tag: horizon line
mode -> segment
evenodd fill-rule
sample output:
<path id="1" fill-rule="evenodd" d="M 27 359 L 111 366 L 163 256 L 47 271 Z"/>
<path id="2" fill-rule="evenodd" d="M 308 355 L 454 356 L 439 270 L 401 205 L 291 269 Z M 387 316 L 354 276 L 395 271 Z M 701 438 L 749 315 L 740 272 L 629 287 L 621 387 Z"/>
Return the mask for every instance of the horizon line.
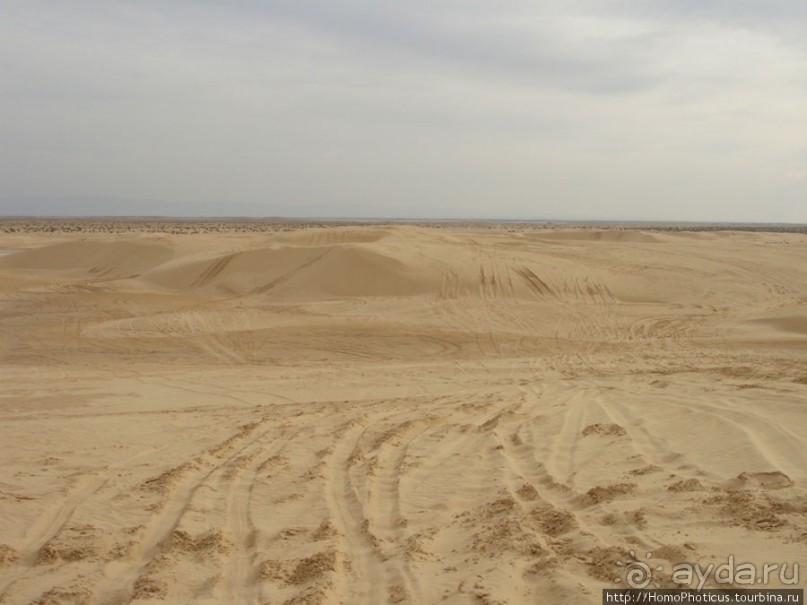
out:
<path id="1" fill-rule="evenodd" d="M 12 215 L 0 215 L 0 220 L 68 220 L 72 219 L 121 220 L 174 220 L 231 221 L 236 220 L 255 221 L 322 222 L 328 221 L 341 222 L 351 222 L 441 223 L 458 222 L 491 223 L 534 223 L 563 224 L 567 223 L 584 224 L 657 224 L 680 225 L 726 225 L 807 226 L 807 222 L 779 221 L 715 220 L 629 219 L 578 219 L 556 218 L 454 217 L 429 218 L 423 217 L 391 217 L 314 216 L 232 215 L 109 215 L 73 214 L 33 215 L 16 214 Z"/>

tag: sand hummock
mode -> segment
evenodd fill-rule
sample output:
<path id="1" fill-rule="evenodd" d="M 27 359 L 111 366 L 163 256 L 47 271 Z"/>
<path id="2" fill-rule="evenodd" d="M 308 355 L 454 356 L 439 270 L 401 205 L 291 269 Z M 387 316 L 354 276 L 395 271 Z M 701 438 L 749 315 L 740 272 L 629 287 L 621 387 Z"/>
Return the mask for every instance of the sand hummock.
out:
<path id="1" fill-rule="evenodd" d="M 737 562 L 807 564 L 807 234 L 755 232 L 690 232 L 605 228 L 545 228 L 507 225 L 282 225 L 254 230 L 221 223 L 214 229 L 95 229 L 76 221 L 79 229 L 0 229 L 0 262 L 0 603 L 483 603 L 600 603 L 602 588 L 625 586 L 625 565 L 652 552 L 655 583 L 670 587 L 673 564 Z M 766 586 L 789 586 L 774 573 Z"/>

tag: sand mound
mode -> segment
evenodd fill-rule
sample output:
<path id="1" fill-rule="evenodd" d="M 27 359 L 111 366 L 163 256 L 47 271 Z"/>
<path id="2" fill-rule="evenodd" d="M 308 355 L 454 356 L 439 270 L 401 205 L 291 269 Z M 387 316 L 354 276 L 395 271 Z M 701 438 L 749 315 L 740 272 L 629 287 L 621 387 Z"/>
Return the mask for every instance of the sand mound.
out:
<path id="1" fill-rule="evenodd" d="M 305 267 L 305 272 L 295 271 L 289 284 L 289 291 L 305 298 L 318 298 L 324 296 L 353 297 L 372 296 L 412 296 L 437 291 L 438 276 L 408 265 L 397 259 L 371 250 L 352 246 L 326 248 L 316 261 Z"/>
<path id="2" fill-rule="evenodd" d="M 660 238 L 650 233 L 633 230 L 601 230 L 582 229 L 578 230 L 548 230 L 531 234 L 532 238 L 540 239 L 561 241 L 600 242 L 617 242 L 650 243 L 658 242 Z"/>
<path id="3" fill-rule="evenodd" d="M 94 242 L 80 241 L 50 245 L 35 249 L 24 251 L 4 257 L 0 257 L 0 268 L 15 269 L 63 271 L 75 275 L 86 274 L 110 279 L 134 276 L 160 265 L 173 257 L 172 248 L 161 244 L 142 242 Z"/>
<path id="4" fill-rule="evenodd" d="M 766 472 L 756 472 L 752 473 L 746 472 L 740 473 L 735 480 L 737 487 L 771 489 L 775 490 L 790 487 L 794 485 L 793 481 L 785 474 L 780 471 L 770 471 Z"/>
<path id="5" fill-rule="evenodd" d="M 275 296 L 290 300 L 310 300 L 328 298 L 380 296 L 410 296 L 435 291 L 437 278 L 411 268 L 395 258 L 352 243 L 326 246 L 265 248 L 229 254 L 205 260 L 195 260 L 185 264 L 175 264 L 168 268 L 158 268 L 145 276 L 148 281 L 171 289 L 210 290 L 233 295 L 262 294 Z"/>
<path id="6" fill-rule="evenodd" d="M 301 246 L 325 246 L 343 244 L 374 243 L 390 235 L 389 230 L 378 229 L 333 228 L 327 229 L 309 229 L 282 234 L 276 237 L 274 241 Z"/>

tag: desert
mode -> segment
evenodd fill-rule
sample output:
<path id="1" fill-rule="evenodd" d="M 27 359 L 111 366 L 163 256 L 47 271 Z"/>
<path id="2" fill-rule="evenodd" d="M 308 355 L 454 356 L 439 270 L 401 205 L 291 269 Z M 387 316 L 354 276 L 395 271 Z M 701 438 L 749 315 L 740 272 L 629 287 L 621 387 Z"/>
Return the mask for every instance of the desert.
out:
<path id="1" fill-rule="evenodd" d="M 764 586 L 804 588 L 807 545 L 807 233 L 779 230 L 629 228 L 611 225 L 441 224 L 195 221 L 77 221 L 0 221 L 0 603 L 411 603 L 415 604 L 600 603 L 602 588 L 625 587 L 625 568 L 638 561 L 652 563 L 652 586 L 677 586 L 671 570 L 680 562 L 782 564 Z"/>

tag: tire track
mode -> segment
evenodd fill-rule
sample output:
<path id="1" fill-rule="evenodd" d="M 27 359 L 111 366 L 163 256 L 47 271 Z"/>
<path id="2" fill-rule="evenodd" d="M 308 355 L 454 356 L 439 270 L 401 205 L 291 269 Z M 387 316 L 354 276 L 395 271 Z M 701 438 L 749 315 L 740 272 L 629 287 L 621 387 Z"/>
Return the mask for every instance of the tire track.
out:
<path id="1" fill-rule="evenodd" d="M 207 284 L 223 271 L 230 262 L 235 258 L 236 254 L 229 254 L 219 258 L 211 263 L 205 270 L 201 272 L 197 278 L 191 283 L 191 288 L 196 288 L 201 287 Z"/>
<path id="2" fill-rule="evenodd" d="M 108 563 L 104 571 L 104 579 L 95 593 L 94 602 L 101 604 L 129 602 L 136 581 L 170 537 L 190 505 L 197 491 L 215 472 L 236 459 L 243 450 L 267 434 L 269 429 L 256 438 L 252 436 L 268 418 L 264 417 L 261 421 L 243 425 L 240 431 L 183 466 L 163 473 L 154 482 L 170 484 L 170 490 L 160 511 L 154 515 L 146 527 L 140 540 L 125 559 Z"/>
<path id="3" fill-rule="evenodd" d="M 104 487 L 108 480 L 110 473 L 154 452 L 158 448 L 149 448 L 113 466 L 80 479 L 62 500 L 41 514 L 26 533 L 22 543 L 17 549 L 17 564 L 0 576 L 0 600 L 2 600 L 9 589 L 35 566 L 41 549 L 61 531 L 73 516 L 77 508 L 85 501 Z"/>
<path id="4" fill-rule="evenodd" d="M 346 431 L 335 446 L 328 460 L 325 474 L 326 486 L 325 498 L 335 527 L 342 539 L 343 548 L 337 588 L 345 602 L 372 604 L 386 602 L 390 587 L 386 569 L 376 550 L 373 538 L 368 531 L 368 519 L 351 479 L 351 469 L 356 459 L 360 441 L 366 430 L 366 421 Z"/>
<path id="5" fill-rule="evenodd" d="M 405 471 L 404 466 L 410 445 L 424 432 L 431 423 L 434 418 L 426 418 L 421 420 L 406 420 L 385 433 L 376 443 L 373 451 L 377 453 L 370 475 L 368 498 L 370 517 L 374 519 L 373 529 L 381 540 L 381 549 L 390 569 L 391 596 L 398 602 L 408 600 L 417 604 L 424 601 L 417 576 L 411 569 L 410 562 L 412 554 L 406 529 L 406 521 L 401 510 L 401 478 Z"/>
<path id="6" fill-rule="evenodd" d="M 224 563 L 220 585 L 222 603 L 258 603 L 260 599 L 260 582 L 254 581 L 260 573 L 258 565 L 256 548 L 257 534 L 250 509 L 258 472 L 265 466 L 268 461 L 283 451 L 288 438 L 267 448 L 262 444 L 257 444 L 255 452 L 248 454 L 249 459 L 245 466 L 238 469 L 231 481 L 223 483 L 220 489 L 227 492 L 226 518 L 224 529 L 233 549 Z"/>
<path id="7" fill-rule="evenodd" d="M 0 577 L 0 600 L 2 600 L 9 588 L 35 566 L 40 551 L 52 538 L 56 536 L 67 523 L 79 505 L 103 487 L 107 481 L 106 475 L 102 473 L 96 473 L 79 480 L 77 484 L 64 499 L 44 512 L 34 523 L 27 532 L 22 544 L 18 549 L 18 564 Z"/>
<path id="8" fill-rule="evenodd" d="M 585 412 L 586 400 L 586 392 L 572 392 L 565 404 L 563 415 L 563 423 L 552 442 L 546 463 L 546 469 L 556 482 L 573 488 L 576 469 L 576 452 L 581 434 Z"/>

